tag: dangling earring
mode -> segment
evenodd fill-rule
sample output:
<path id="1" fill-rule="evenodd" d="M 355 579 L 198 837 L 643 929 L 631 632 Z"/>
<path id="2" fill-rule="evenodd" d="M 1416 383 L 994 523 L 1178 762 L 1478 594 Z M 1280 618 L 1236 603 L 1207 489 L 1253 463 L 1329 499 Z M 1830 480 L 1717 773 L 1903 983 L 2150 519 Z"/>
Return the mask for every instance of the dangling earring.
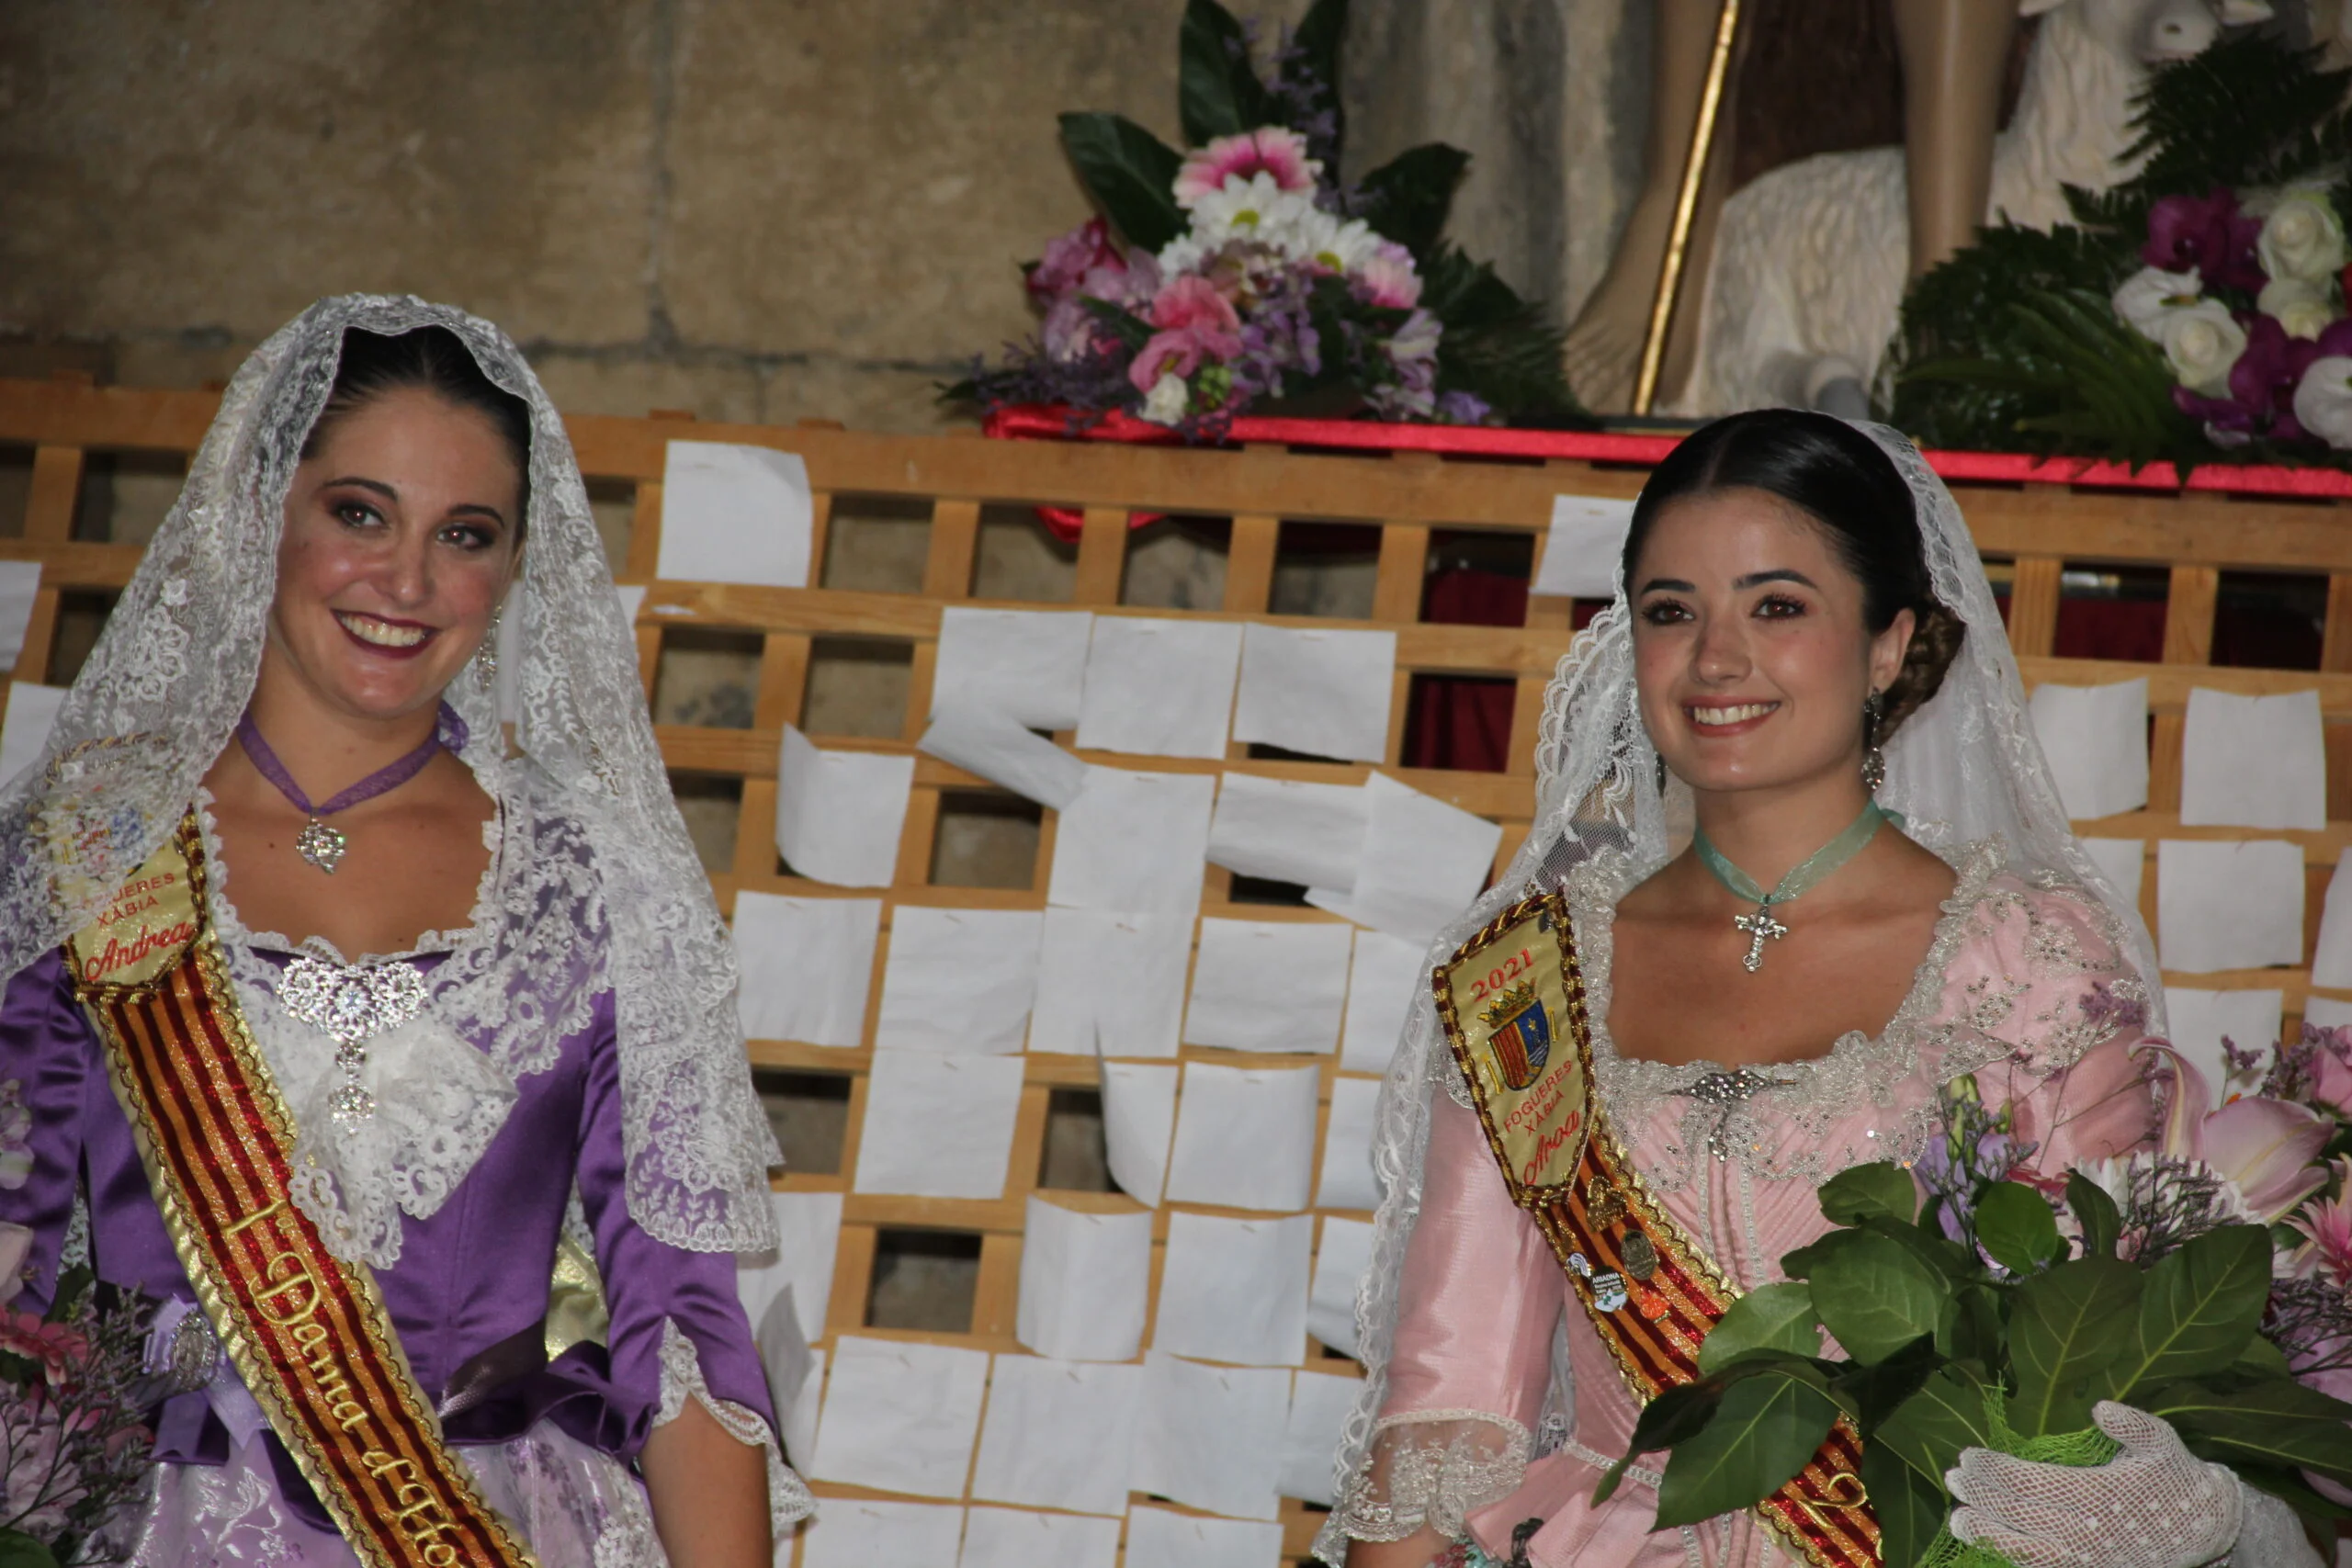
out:
<path id="1" fill-rule="evenodd" d="M 1874 690 L 1868 694 L 1863 708 L 1865 754 L 1860 772 L 1867 791 L 1874 796 L 1885 781 L 1885 758 L 1878 739 L 1885 708 L 1884 694 Z"/>
<path id="2" fill-rule="evenodd" d="M 494 690 L 498 673 L 497 650 L 503 608 L 503 600 L 494 610 L 478 649 L 475 661 L 475 678 L 478 687 L 485 693 Z"/>

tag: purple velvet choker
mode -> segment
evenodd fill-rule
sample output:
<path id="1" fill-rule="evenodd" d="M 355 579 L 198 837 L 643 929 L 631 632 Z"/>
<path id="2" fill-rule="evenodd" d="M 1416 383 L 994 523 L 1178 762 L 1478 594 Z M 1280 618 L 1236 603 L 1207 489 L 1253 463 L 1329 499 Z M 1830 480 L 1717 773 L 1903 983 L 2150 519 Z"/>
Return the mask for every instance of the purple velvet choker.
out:
<path id="1" fill-rule="evenodd" d="M 329 875 L 334 873 L 347 848 L 347 834 L 326 825 L 322 818 L 386 793 L 414 777 L 440 750 L 460 750 L 468 742 L 469 731 L 461 717 L 445 702 L 439 705 L 435 730 L 418 748 L 315 806 L 300 788 L 259 731 L 249 709 L 242 717 L 234 735 L 260 773 L 310 819 L 295 844 L 303 859 Z"/>

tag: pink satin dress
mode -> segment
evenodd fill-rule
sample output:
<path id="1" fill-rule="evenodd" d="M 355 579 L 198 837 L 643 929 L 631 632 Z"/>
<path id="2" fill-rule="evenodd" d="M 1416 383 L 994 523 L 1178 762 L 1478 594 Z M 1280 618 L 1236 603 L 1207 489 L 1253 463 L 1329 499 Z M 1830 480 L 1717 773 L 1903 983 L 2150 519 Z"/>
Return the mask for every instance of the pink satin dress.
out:
<path id="1" fill-rule="evenodd" d="M 1999 869 L 1998 847 L 1987 843 L 1954 854 L 1959 881 L 1909 997 L 1882 1036 L 1846 1035 L 1823 1057 L 1736 1074 L 1707 1062 L 1672 1066 L 1616 1056 L 1607 1032 L 1612 906 L 1638 878 L 1622 857 L 1580 867 L 1568 889 L 1590 1001 L 1598 1095 L 1608 1121 L 1674 1219 L 1743 1291 L 1784 1279 L 1778 1260 L 1826 1231 L 1816 1184 L 1856 1162 L 1916 1159 L 1937 1121 L 1939 1086 L 1971 1073 L 1985 1102 L 2012 1107 L 2018 1140 L 2039 1145 L 2029 1164 L 2051 1173 L 2139 1147 L 2151 1134 L 2152 1100 L 2130 1050 L 2143 1037 L 2143 995 L 2103 908 L 2075 887 L 2035 887 Z M 1435 1094 L 1421 1207 L 1405 1258 L 1386 1399 L 1372 1450 L 1340 1504 L 1349 1534 L 1395 1540 L 1421 1524 L 1471 1538 L 1498 1562 L 1509 1557 L 1515 1526 L 1541 1519 L 1527 1551 L 1536 1568 L 1748 1568 L 1801 1561 L 1751 1512 L 1654 1533 L 1657 1471 L 1636 1468 L 1607 1505 L 1589 1501 L 1604 1467 L 1623 1452 L 1639 1406 L 1531 1219 L 1511 1203 L 1473 1113 L 1443 1092 Z M 1563 1340 L 1569 1380 L 1555 1379 L 1555 1342 Z M 1573 1383 L 1564 1409 L 1555 1382 Z"/>

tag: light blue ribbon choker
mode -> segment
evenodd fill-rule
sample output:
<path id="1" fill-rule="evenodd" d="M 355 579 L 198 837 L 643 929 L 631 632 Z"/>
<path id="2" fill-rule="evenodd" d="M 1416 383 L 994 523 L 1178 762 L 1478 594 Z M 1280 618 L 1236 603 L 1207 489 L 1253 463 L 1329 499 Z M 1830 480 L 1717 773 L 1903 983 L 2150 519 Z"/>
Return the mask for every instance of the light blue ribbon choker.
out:
<path id="1" fill-rule="evenodd" d="M 1873 801 L 1838 835 L 1791 870 L 1769 892 L 1720 852 L 1702 829 L 1695 833 L 1693 847 L 1703 864 L 1736 897 L 1757 904 L 1754 913 L 1735 917 L 1734 924 L 1752 940 L 1742 964 L 1751 975 L 1760 969 L 1765 942 L 1787 936 L 1790 928 L 1775 918 L 1774 909 L 1804 895 L 1848 863 L 1871 841 L 1882 824 L 1894 818 Z"/>

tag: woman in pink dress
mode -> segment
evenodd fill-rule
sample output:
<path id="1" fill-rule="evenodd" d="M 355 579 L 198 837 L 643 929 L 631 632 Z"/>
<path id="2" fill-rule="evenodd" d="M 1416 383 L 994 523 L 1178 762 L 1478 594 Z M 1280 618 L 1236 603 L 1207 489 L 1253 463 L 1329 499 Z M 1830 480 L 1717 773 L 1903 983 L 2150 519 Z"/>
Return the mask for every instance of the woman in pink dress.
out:
<path id="1" fill-rule="evenodd" d="M 1995 600 L 1951 495 L 1900 435 L 1811 413 L 1770 410 L 1720 421 L 1693 434 L 1657 468 L 1633 513 L 1616 601 L 1575 644 L 1546 696 L 1535 823 L 1513 872 L 1448 934 L 1433 963 L 1528 890 L 1558 886 L 1566 898 L 1588 994 L 1597 1105 L 1644 1186 L 1738 1291 L 1782 1280 L 1780 1258 L 1826 1231 L 1815 1188 L 1850 1165 L 1927 1156 L 1955 1095 L 2006 1111 L 2024 1164 L 2049 1173 L 2132 1149 L 2151 1132 L 2151 1100 L 2132 1049 L 2160 1025 L 2161 987 L 2146 932 L 2074 840 L 2031 728 Z M 1419 1000 L 1384 1098 L 1376 1156 L 1385 1186 L 1360 1339 L 1370 1379 L 1340 1461 L 1340 1497 L 1317 1552 L 1350 1568 L 1523 1562 L 1541 1568 L 1751 1568 L 1809 1558 L 1754 1511 L 1656 1530 L 1657 1470 L 1637 1464 L 1609 1503 L 1590 1501 L 1604 1469 L 1625 1451 L 1639 1405 L 1586 1306 L 1527 1213 L 1513 1205 L 1426 995 Z M 2207 1562 L 2317 1563 L 2289 1511 L 2186 1453 L 2164 1422 L 2118 1405 L 2100 1412 L 2126 1449 L 2109 1466 L 2075 1472 L 2005 1459 L 1960 1481 L 1954 1527 L 2030 1568 L 2184 1568 Z"/>

